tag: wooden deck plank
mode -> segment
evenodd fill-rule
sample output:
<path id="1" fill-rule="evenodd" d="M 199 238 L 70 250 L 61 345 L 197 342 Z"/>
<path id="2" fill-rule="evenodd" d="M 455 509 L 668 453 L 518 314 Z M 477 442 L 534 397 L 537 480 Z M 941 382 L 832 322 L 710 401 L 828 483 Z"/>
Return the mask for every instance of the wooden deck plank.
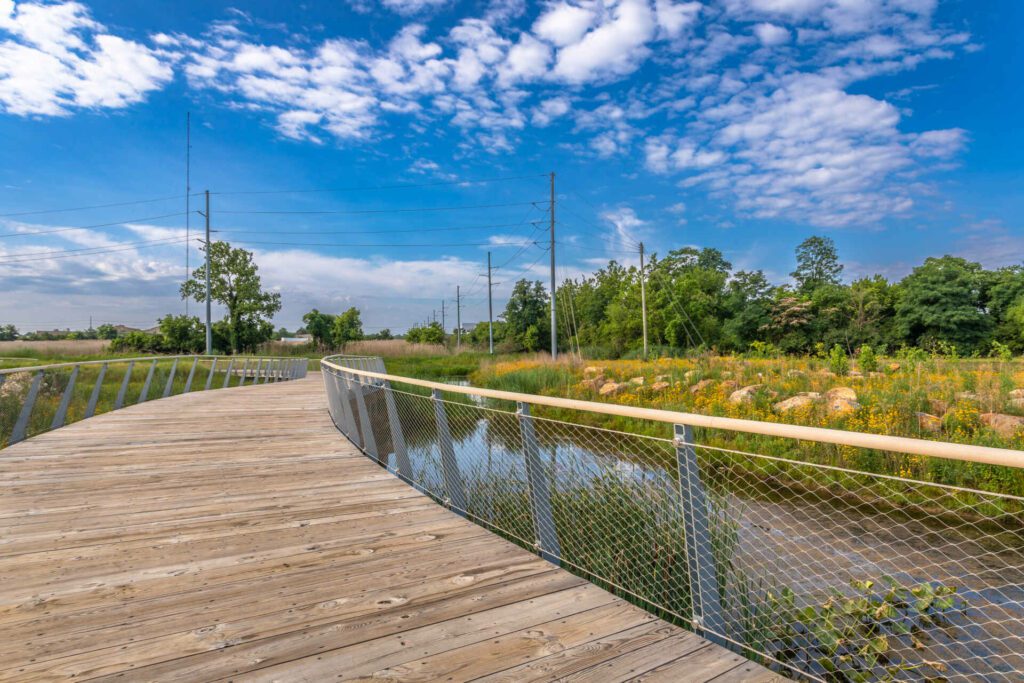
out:
<path id="1" fill-rule="evenodd" d="M 0 611 L 0 681 L 49 680 L 310 680 L 386 677 L 395 680 L 616 680 L 641 675 L 689 680 L 691 672 L 718 681 L 775 680 L 770 672 L 660 620 L 448 511 L 378 467 L 339 435 L 329 419 L 319 375 L 304 380 L 191 394 L 133 406 L 32 438 L 0 452 Z"/>

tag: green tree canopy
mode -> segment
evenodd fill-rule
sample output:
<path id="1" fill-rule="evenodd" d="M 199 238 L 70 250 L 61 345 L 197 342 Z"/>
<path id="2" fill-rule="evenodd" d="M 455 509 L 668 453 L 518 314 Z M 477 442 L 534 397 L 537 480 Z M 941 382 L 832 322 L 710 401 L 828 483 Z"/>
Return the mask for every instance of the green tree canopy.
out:
<path id="1" fill-rule="evenodd" d="M 230 349 L 236 353 L 245 350 L 254 350 L 261 343 L 270 339 L 273 333 L 271 317 L 281 309 L 280 294 L 264 291 L 252 253 L 240 248 L 232 248 L 228 242 L 217 241 L 210 244 L 210 260 L 211 298 L 227 309 L 226 320 L 228 327 Z M 205 265 L 194 270 L 191 278 L 181 286 L 181 298 L 191 297 L 198 302 L 205 302 Z"/>
<path id="2" fill-rule="evenodd" d="M 334 316 L 330 314 L 322 313 L 315 308 L 303 315 L 304 328 L 306 333 L 310 335 L 314 343 L 321 348 L 328 348 L 332 343 L 334 320 Z"/>
<path id="3" fill-rule="evenodd" d="M 359 309 L 352 307 L 334 318 L 332 329 L 332 338 L 336 346 L 341 346 L 351 341 L 356 341 L 363 338 L 363 330 Z"/>
<path id="4" fill-rule="evenodd" d="M 797 268 L 790 274 L 796 282 L 797 289 L 801 292 L 809 294 L 821 286 L 839 284 L 843 267 L 839 260 L 835 244 L 831 238 L 817 236 L 813 236 L 804 240 L 796 249 Z"/>
<path id="5" fill-rule="evenodd" d="M 540 281 L 531 282 L 522 278 L 515 285 L 502 317 L 505 322 L 505 339 L 513 342 L 525 350 L 534 351 L 542 347 L 543 343 L 550 335 L 550 320 L 549 295 Z"/>
<path id="6" fill-rule="evenodd" d="M 186 354 L 201 353 L 205 348 L 205 326 L 197 316 L 175 315 L 169 314 L 158 320 L 158 325 L 163 341 L 164 350 L 174 353 Z"/>
<path id="7" fill-rule="evenodd" d="M 929 258 L 902 281 L 899 299 L 895 308 L 895 321 L 898 333 L 908 344 L 925 346 L 939 342 L 954 344 L 964 350 L 973 350 L 984 346 L 992 325 L 991 319 L 986 316 L 982 300 L 986 276 L 980 265 L 958 257 L 944 256 L 940 258 Z"/>

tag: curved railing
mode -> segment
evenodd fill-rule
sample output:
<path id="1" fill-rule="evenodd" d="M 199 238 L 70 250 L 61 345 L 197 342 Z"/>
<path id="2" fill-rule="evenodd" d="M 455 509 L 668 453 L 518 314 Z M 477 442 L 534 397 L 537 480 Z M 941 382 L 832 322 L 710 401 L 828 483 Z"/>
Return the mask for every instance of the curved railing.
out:
<path id="1" fill-rule="evenodd" d="M 0 448 L 16 443 L 28 437 L 131 404 L 193 391 L 295 379 L 306 375 L 306 358 L 181 355 L 100 360 L 0 369 Z"/>
<path id="2" fill-rule="evenodd" d="M 1024 672 L 1024 497 L 905 478 L 898 473 L 907 458 L 935 458 L 936 469 L 959 466 L 979 475 L 984 468 L 1013 480 L 1024 476 L 1024 453 L 1010 450 L 717 417 L 449 385 L 387 374 L 380 358 L 334 356 L 321 360 L 331 416 L 338 428 L 369 457 L 456 512 L 658 614 L 789 675 L 816 680 L 1020 680 Z"/>

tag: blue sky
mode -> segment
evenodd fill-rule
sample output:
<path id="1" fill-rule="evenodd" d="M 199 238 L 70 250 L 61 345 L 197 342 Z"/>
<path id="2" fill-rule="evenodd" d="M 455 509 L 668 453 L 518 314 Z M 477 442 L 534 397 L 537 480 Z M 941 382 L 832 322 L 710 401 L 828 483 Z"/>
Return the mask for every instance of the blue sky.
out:
<path id="1" fill-rule="evenodd" d="M 401 330 L 432 315 L 459 285 L 468 296 L 463 321 L 486 319 L 485 258 L 493 252 L 498 309 L 516 277 L 546 278 L 545 226 L 549 171 L 556 171 L 559 278 L 586 273 L 611 258 L 634 263 L 636 240 L 658 253 L 684 245 L 716 246 L 739 268 L 761 268 L 776 282 L 786 282 L 796 243 L 812 233 L 833 237 L 852 277 L 877 273 L 898 278 L 927 256 L 956 253 L 993 267 L 1022 262 L 1022 51 L 1017 41 L 1024 19 L 1022 3 L 913 0 L 624 0 L 551 2 L 420 0 L 288 3 L 144 2 L 41 3 L 0 0 L 0 320 L 27 329 L 86 325 L 89 319 L 150 326 L 163 313 L 184 310 L 175 292 L 184 272 L 184 123 L 192 112 L 192 191 L 212 191 L 212 218 L 220 237 L 255 251 L 266 284 L 282 292 L 284 307 L 276 322 L 294 327 L 305 310 L 361 307 L 367 327 Z M 159 201 L 54 213 L 23 213 L 155 199 Z"/>

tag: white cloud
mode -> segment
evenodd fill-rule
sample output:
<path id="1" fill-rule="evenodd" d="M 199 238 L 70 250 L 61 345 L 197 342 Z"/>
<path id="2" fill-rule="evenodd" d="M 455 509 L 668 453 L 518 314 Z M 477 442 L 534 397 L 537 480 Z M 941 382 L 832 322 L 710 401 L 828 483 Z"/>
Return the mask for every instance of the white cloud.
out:
<path id="1" fill-rule="evenodd" d="M 649 226 L 649 222 L 639 218 L 633 208 L 626 206 L 608 210 L 601 213 L 601 218 L 611 224 L 614 230 L 606 236 L 606 244 L 611 254 L 633 253 L 637 251 L 636 244 L 643 239 Z"/>
<path id="2" fill-rule="evenodd" d="M 549 125 L 554 120 L 563 116 L 569 112 L 571 108 L 571 102 L 568 97 L 555 97 L 542 101 L 535 109 L 532 116 L 532 123 L 537 126 L 543 127 Z"/>
<path id="3" fill-rule="evenodd" d="M 67 115 L 78 108 L 121 108 L 143 101 L 148 93 L 164 86 L 173 76 L 174 55 L 106 33 L 104 27 L 92 20 L 87 9 L 79 3 L 52 4 L 0 2 L 0 32 L 5 32 L 8 37 L 0 39 L 0 108 L 14 115 Z"/>
<path id="4" fill-rule="evenodd" d="M 558 47 L 562 47 L 577 43 L 590 28 L 597 19 L 596 11 L 590 8 L 574 5 L 563 2 L 555 5 L 537 19 L 533 26 L 533 32 L 538 36 L 550 42 Z"/>
<path id="5" fill-rule="evenodd" d="M 408 16 L 409 15 L 419 14 L 428 11 L 435 10 L 447 4 L 450 0 L 381 0 L 382 4 L 389 9 L 399 14 Z"/>
<path id="6" fill-rule="evenodd" d="M 650 51 L 644 45 L 652 39 L 657 25 L 652 9 L 646 0 L 621 0 L 602 20 L 600 24 L 577 41 L 566 45 L 559 50 L 554 71 L 555 76 L 571 83 L 582 83 L 611 76 L 620 76 L 633 72 Z"/>
<path id="7" fill-rule="evenodd" d="M 754 33 L 763 46 L 775 46 L 784 44 L 789 42 L 791 38 L 790 31 L 783 27 L 768 22 L 765 22 L 754 25 Z"/>
<path id="8" fill-rule="evenodd" d="M 655 0 L 656 19 L 659 26 L 666 37 L 671 38 L 676 38 L 687 28 L 695 23 L 703 6 L 698 2 L 675 2 L 671 0 Z"/>

